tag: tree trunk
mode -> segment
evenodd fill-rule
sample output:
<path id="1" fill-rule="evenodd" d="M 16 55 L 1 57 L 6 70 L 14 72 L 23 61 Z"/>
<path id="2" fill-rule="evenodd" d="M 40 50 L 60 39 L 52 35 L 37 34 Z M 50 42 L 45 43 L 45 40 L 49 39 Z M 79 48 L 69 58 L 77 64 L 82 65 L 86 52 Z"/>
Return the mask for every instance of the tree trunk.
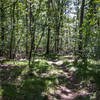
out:
<path id="1" fill-rule="evenodd" d="M 34 44 L 35 40 L 35 32 L 36 26 L 34 21 L 34 17 L 32 15 L 32 4 L 30 2 L 30 28 L 31 40 L 31 46 L 29 56 L 29 66 L 30 64 L 31 59 L 32 55 L 32 52 L 35 48 L 35 42 Z M 34 26 L 32 26 L 33 24 L 34 22 Z"/>
<path id="2" fill-rule="evenodd" d="M 5 37 L 4 32 L 4 20 L 5 16 L 4 11 L 3 5 L 4 7 L 3 2 L 3 0 L 1 0 L 1 21 L 0 19 L 1 23 L 1 45 L 0 52 L 0 56 L 3 56 L 4 52 L 4 48 L 5 44 L 4 41 Z"/>
<path id="3" fill-rule="evenodd" d="M 28 55 L 28 14 L 26 12 L 26 40 L 25 44 L 26 48 L 26 58 Z M 27 0 L 26 1 L 26 10 L 28 13 L 28 9 Z"/>
<path id="4" fill-rule="evenodd" d="M 50 29 L 51 31 L 50 26 L 50 2 L 52 1 L 48 0 L 48 13 L 47 11 L 48 17 L 48 28 L 47 39 L 46 52 L 46 54 L 49 54 L 50 52 Z"/>
<path id="5" fill-rule="evenodd" d="M 79 44 L 79 53 L 81 57 L 82 55 L 82 44 L 83 46 L 82 41 L 82 32 L 83 32 L 82 28 L 84 15 L 84 12 L 85 0 L 82 0 L 81 10 L 80 15 L 80 19 L 79 32 L 79 41 L 80 39 Z"/>
<path id="6" fill-rule="evenodd" d="M 15 43 L 14 37 L 15 38 L 14 32 L 15 26 L 15 2 L 13 5 L 12 11 L 13 9 L 12 16 L 12 30 L 11 34 L 10 47 L 10 59 L 14 58 L 13 57 L 13 50 L 14 48 L 13 47 Z"/>
<path id="7" fill-rule="evenodd" d="M 50 47 L 50 26 L 48 26 L 48 30 L 47 39 L 47 47 L 46 54 L 49 54 L 50 52 L 49 53 L 50 49 L 49 51 Z"/>

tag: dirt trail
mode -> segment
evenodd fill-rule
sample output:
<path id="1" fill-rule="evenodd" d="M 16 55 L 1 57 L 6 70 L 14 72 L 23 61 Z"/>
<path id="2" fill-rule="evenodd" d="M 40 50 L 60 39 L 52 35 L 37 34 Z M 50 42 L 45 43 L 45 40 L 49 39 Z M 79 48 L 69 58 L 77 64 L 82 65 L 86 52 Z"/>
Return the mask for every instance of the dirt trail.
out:
<path id="1" fill-rule="evenodd" d="M 65 63 L 61 60 L 59 61 L 54 62 L 52 61 L 48 61 L 48 64 L 53 65 L 61 69 L 63 72 L 58 75 L 58 77 L 60 77 L 63 81 L 63 78 L 66 79 L 63 84 L 58 84 L 60 85 L 56 86 L 56 90 L 53 92 L 51 92 L 51 96 L 56 97 L 54 98 L 49 97 L 49 100 L 89 100 L 89 93 L 86 88 L 85 90 L 84 88 L 84 91 L 81 87 L 81 84 L 79 80 L 78 80 L 76 76 L 72 76 L 74 75 L 70 73 L 64 65 L 63 67 L 63 63 Z M 70 58 L 69 63 L 71 60 Z M 72 71 L 77 71 L 75 70 L 74 70 Z"/>

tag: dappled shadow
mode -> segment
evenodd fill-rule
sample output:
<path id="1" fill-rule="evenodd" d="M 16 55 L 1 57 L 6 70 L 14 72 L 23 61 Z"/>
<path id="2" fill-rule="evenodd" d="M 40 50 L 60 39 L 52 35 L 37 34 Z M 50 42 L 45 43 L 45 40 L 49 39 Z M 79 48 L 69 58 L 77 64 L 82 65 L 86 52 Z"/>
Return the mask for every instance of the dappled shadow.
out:
<path id="1" fill-rule="evenodd" d="M 1 99 L 0 97 L 0 100 L 48 100 L 48 96 L 44 93 L 47 92 L 50 86 L 52 86 L 56 85 L 56 75 L 51 75 L 53 74 L 48 75 L 48 73 L 51 68 L 48 64 L 44 62 L 45 63 L 43 63 L 39 61 L 38 62 L 34 62 L 31 66 L 32 69 L 30 71 L 29 68 L 27 68 L 20 66 L 22 67 L 17 66 L 13 66 L 5 64 L 2 63 L 0 66 L 0 93 L 2 97 Z M 41 75 L 44 73 L 47 75 L 45 76 Z"/>
<path id="2" fill-rule="evenodd" d="M 50 94 L 56 98 L 56 100 L 90 100 L 90 95 L 89 97 L 88 91 L 84 90 L 82 90 L 78 92 L 74 92 L 71 90 L 63 86 L 59 86 L 54 94 Z"/>
<path id="3" fill-rule="evenodd" d="M 22 75 L 22 71 L 24 70 L 24 67 L 15 66 L 11 66 L 6 64 L 1 64 L 0 67 L 0 92 L 1 96 L 0 100 L 34 100 L 32 99 L 36 100 L 40 100 L 39 98 L 41 98 L 41 99 L 42 100 L 41 92 L 42 94 L 43 88 L 42 89 L 38 86 L 40 85 L 42 88 L 43 84 L 37 79 L 39 78 L 34 78 L 34 77 L 27 79 L 21 78 L 24 77 L 20 75 Z"/>
<path id="4" fill-rule="evenodd" d="M 98 64 L 94 62 L 94 63 L 87 62 L 87 65 L 81 64 L 74 64 L 75 68 L 77 65 L 78 69 L 74 74 L 74 75 L 77 74 L 75 75 L 79 77 L 76 77 L 80 79 L 78 80 L 86 80 L 91 81 L 89 82 L 94 84 L 94 82 L 99 89 L 100 87 L 100 66 L 99 62 Z"/>
<path id="5" fill-rule="evenodd" d="M 58 69 L 62 70 L 62 72 L 57 75 L 57 77 L 59 84 L 55 87 L 57 87 L 55 92 L 50 94 L 55 98 L 57 99 L 55 100 L 89 100 L 92 92 L 94 91 L 91 91 L 90 93 L 89 89 L 91 86 L 86 83 L 86 79 L 82 78 L 87 76 L 82 74 L 81 74 L 79 69 L 76 65 L 75 67 L 72 59 L 72 56 L 71 58 L 67 58 L 71 60 L 70 61 L 68 60 L 64 61 L 61 65 L 58 65 L 55 63 L 60 61 L 53 62 L 51 65 L 55 65 L 53 66 L 56 67 Z M 71 61 L 73 62 L 70 62 Z"/>
<path id="6" fill-rule="evenodd" d="M 16 98 L 18 94 L 18 90 L 17 92 L 18 88 L 16 84 L 18 83 L 17 77 L 18 79 L 18 77 L 21 73 L 23 69 L 21 67 L 17 66 L 12 66 L 5 64 L 0 64 L 0 93 L 2 97 L 2 99 L 0 100 L 14 100 L 14 98 Z"/>
<path id="7" fill-rule="evenodd" d="M 95 71 L 93 69 L 95 69 L 95 67 L 96 66 L 92 64 L 88 64 L 88 68 L 87 71 L 81 70 L 81 74 L 78 65 L 74 65 L 74 63 L 70 63 L 68 60 L 61 62 L 61 60 L 53 61 L 52 62 L 54 63 L 50 64 L 45 60 L 35 60 L 30 67 L 30 68 L 23 64 L 24 65 L 18 66 L 12 66 L 5 64 L 0 64 L 0 87 L 1 85 L 0 94 L 2 95 L 2 99 L 0 100 L 89 100 L 90 98 L 90 96 L 94 89 L 95 90 L 96 90 L 95 85 L 96 84 L 92 83 L 91 82 L 95 82 L 93 78 L 97 77 L 98 81 L 99 79 L 99 75 L 94 77 L 94 75 L 96 75 Z M 89 84 L 86 83 L 87 80 L 91 81 L 90 82 Z M 96 64 L 97 66 L 99 69 L 98 65 L 99 64 Z M 92 69 L 92 70 L 89 68 L 94 68 Z M 74 68 L 71 67 L 75 66 L 74 67 Z M 77 71 L 76 69 L 77 67 Z M 51 90 L 52 89 L 54 90 Z"/>
<path id="8" fill-rule="evenodd" d="M 8 81 L 6 82 L 10 81 L 8 82 L 15 81 L 16 78 L 21 74 L 22 70 L 22 68 L 18 66 L 11 66 L 7 64 L 1 64 L 0 67 L 0 81 L 6 81 L 4 82 Z"/>

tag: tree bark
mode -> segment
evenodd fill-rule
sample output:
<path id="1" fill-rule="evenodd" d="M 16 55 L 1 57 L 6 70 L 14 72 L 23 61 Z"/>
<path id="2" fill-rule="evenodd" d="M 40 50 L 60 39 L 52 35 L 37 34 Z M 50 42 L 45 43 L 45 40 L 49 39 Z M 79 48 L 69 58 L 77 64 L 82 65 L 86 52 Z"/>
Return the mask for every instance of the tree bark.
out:
<path id="1" fill-rule="evenodd" d="M 14 42 L 15 34 L 14 36 L 15 23 L 15 4 L 14 2 L 12 9 L 13 10 L 12 15 L 12 29 L 10 42 L 10 59 L 14 58 L 13 57 L 13 49 L 15 48 L 13 48 L 15 41 Z"/>
<path id="2" fill-rule="evenodd" d="M 79 41 L 80 39 L 79 44 L 79 52 L 82 57 L 82 44 L 83 46 L 82 41 L 82 35 L 83 31 L 82 28 L 84 16 L 84 10 L 85 4 L 85 0 L 82 0 L 81 10 L 80 15 L 80 19 L 79 32 Z"/>
<path id="3" fill-rule="evenodd" d="M 50 50 L 50 26 L 48 26 L 48 30 L 47 39 L 47 47 L 46 54 L 49 54 L 50 52 L 49 48 Z"/>
<path id="4" fill-rule="evenodd" d="M 48 28 L 47 39 L 46 52 L 46 54 L 49 54 L 50 52 L 50 30 L 51 32 L 50 25 L 50 2 L 52 1 L 48 0 L 48 13 L 47 11 L 48 17 Z"/>
<path id="5" fill-rule="evenodd" d="M 4 52 L 4 50 L 5 42 L 4 44 L 5 40 L 4 42 L 5 37 L 4 32 L 4 17 L 5 19 L 4 9 L 3 0 L 1 0 L 1 21 L 0 19 L 1 23 L 1 45 L 0 52 L 0 56 L 3 56 Z"/>
<path id="6" fill-rule="evenodd" d="M 25 44 L 26 50 L 26 58 L 28 55 L 28 14 L 26 12 L 26 40 Z M 28 13 L 28 9 L 27 0 L 26 1 L 26 10 Z"/>
<path id="7" fill-rule="evenodd" d="M 35 46 L 34 45 L 34 38 L 35 30 L 35 26 L 34 24 L 34 29 L 31 28 L 33 28 L 32 25 L 34 21 L 34 16 L 32 19 L 32 3 L 30 3 L 30 27 L 29 25 L 30 29 L 31 39 L 31 46 L 29 56 L 29 66 L 30 64 L 30 63 L 32 55 L 32 51 L 33 51 Z"/>

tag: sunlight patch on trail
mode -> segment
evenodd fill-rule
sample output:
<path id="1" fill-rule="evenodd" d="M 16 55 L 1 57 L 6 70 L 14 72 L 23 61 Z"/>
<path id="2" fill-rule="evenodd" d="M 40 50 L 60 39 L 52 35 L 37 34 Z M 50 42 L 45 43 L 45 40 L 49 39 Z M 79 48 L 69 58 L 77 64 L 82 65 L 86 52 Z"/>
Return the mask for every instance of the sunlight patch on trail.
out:
<path id="1" fill-rule="evenodd" d="M 65 62 L 61 61 L 58 61 L 53 64 L 56 64 L 58 66 L 60 66 Z"/>
<path id="2" fill-rule="evenodd" d="M 53 64 L 57 66 L 59 66 L 63 65 L 64 62 L 60 60 L 61 61 L 53 62 L 55 61 L 50 61 L 46 62 L 50 65 L 54 65 Z"/>

